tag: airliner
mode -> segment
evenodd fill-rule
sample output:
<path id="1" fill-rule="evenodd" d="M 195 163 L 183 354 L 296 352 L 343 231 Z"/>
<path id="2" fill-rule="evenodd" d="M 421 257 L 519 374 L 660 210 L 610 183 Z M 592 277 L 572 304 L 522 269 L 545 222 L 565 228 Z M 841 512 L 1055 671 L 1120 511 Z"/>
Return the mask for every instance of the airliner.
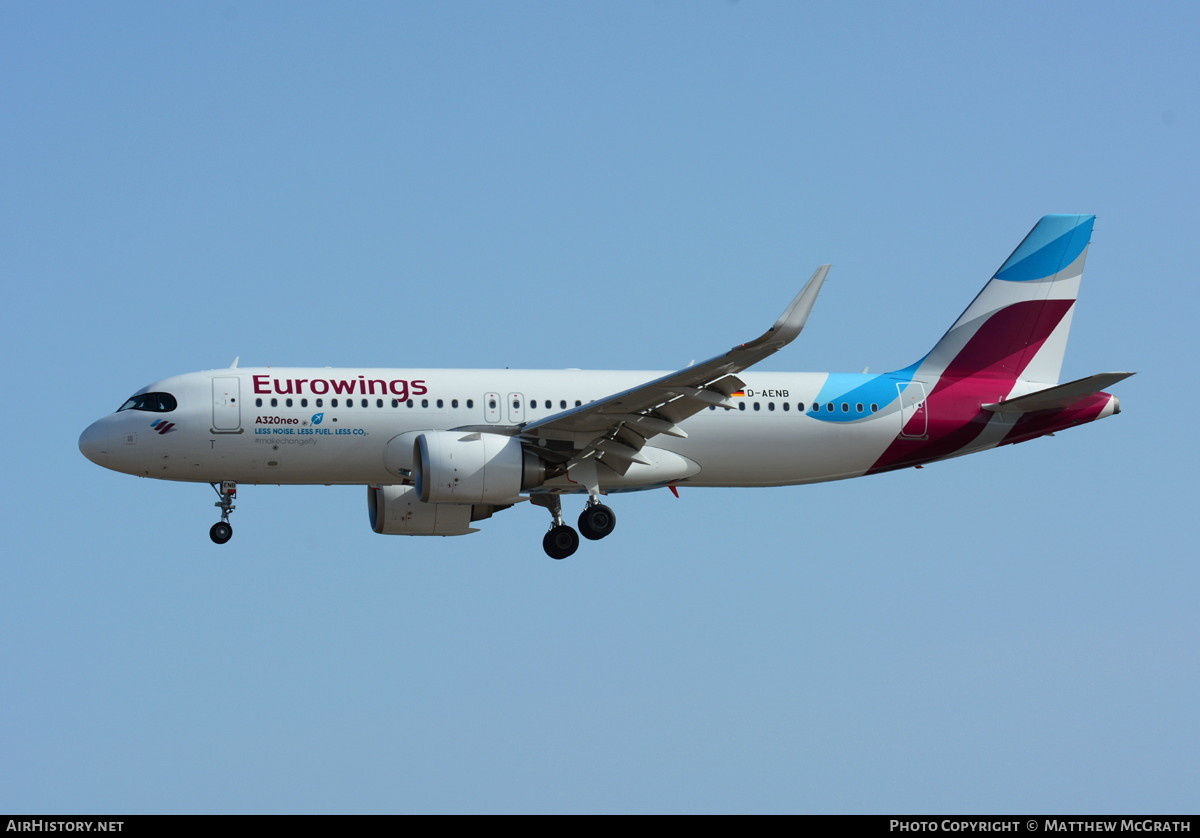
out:
<path id="1" fill-rule="evenodd" d="M 1134 373 L 1114 372 L 1058 383 L 1095 216 L 1058 214 L 1042 218 L 927 355 L 903 368 L 878 374 L 746 372 L 794 340 L 804 327 L 830 267 L 820 266 L 772 327 L 756 339 L 675 372 L 628 371 L 238 367 L 179 375 L 146 386 L 81 433 L 79 450 L 97 465 L 140 477 L 211 484 L 221 519 L 209 530 L 212 542 L 227 543 L 238 484 L 349 484 L 366 486 L 369 522 L 377 534 L 455 536 L 479 531 L 472 525 L 525 500 L 548 511 L 551 522 L 542 547 L 555 560 L 573 555 L 583 537 L 596 541 L 613 533 L 617 515 L 602 499 L 625 492 L 686 487 L 760 487 L 815 483 L 882 473 L 1033 439 L 1119 413 L 1119 399 L 1103 390 Z M 584 498 L 577 530 L 564 522 L 562 499 L 570 494 Z"/>

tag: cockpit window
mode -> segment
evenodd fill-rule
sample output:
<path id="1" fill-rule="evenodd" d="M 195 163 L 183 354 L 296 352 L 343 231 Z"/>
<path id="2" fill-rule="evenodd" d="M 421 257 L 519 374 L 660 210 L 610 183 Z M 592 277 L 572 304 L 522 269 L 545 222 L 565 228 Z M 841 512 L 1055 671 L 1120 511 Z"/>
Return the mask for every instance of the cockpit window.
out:
<path id="1" fill-rule="evenodd" d="M 155 412 L 169 412 L 177 409 L 177 402 L 173 394 L 161 393 L 148 393 L 136 395 L 127 400 L 117 411 L 132 410 L 139 410 Z"/>

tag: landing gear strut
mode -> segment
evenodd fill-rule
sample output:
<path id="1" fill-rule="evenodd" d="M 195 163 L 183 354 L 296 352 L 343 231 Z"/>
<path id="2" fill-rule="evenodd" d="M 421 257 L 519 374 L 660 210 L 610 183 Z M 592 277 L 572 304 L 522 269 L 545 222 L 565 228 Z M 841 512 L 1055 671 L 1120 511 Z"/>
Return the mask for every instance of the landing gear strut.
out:
<path id="1" fill-rule="evenodd" d="M 233 502 L 236 497 L 236 481 L 222 481 L 219 487 L 216 483 L 210 484 L 219 497 L 218 503 L 213 504 L 221 510 L 221 520 L 210 528 L 210 539 L 217 544 L 224 544 L 232 538 L 233 530 L 228 521 L 230 514 L 235 507 Z"/>

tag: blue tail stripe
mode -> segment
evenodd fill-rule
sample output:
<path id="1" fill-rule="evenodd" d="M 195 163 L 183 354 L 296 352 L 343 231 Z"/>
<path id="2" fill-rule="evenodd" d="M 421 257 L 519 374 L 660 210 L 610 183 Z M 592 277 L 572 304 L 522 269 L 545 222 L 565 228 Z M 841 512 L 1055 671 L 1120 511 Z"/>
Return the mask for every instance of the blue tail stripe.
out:
<path id="1" fill-rule="evenodd" d="M 1090 241 L 1095 215 L 1047 215 L 1040 221 L 995 275 L 995 279 L 1020 282 L 1041 279 L 1053 275 L 1063 267 L 1075 261 Z"/>

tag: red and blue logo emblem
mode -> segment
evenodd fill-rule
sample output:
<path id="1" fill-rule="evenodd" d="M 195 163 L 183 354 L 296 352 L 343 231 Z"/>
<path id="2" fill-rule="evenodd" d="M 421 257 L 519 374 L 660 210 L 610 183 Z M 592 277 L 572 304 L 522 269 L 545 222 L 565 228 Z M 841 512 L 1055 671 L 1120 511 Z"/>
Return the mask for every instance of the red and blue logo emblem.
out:
<path id="1" fill-rule="evenodd" d="M 176 428 L 176 424 L 162 419 L 151 422 L 150 427 L 156 430 L 158 434 L 162 435 L 170 432 Z"/>

